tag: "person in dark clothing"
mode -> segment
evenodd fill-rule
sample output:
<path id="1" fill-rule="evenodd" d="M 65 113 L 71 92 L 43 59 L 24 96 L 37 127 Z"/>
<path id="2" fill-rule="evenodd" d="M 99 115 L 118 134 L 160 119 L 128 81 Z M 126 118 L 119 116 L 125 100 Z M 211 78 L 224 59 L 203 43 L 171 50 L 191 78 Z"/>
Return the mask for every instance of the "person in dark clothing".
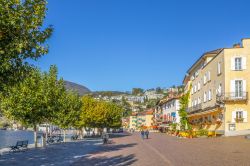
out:
<path id="1" fill-rule="evenodd" d="M 147 140 L 149 136 L 149 131 L 147 130 L 146 129 L 145 133 Z"/>
<path id="2" fill-rule="evenodd" d="M 141 130 L 141 137 L 144 141 L 144 136 L 145 134 L 143 130 Z"/>

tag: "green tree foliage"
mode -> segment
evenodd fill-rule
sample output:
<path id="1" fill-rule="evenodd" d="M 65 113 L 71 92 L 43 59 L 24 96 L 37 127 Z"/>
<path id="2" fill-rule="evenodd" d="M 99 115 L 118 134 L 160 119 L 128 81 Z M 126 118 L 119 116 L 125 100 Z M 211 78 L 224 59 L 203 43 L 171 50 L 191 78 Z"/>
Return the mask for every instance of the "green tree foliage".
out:
<path id="1" fill-rule="evenodd" d="M 28 59 L 36 60 L 40 57 L 48 52 L 48 47 L 46 44 L 47 39 L 51 36 L 53 30 L 51 26 L 44 28 L 43 24 L 47 10 L 46 5 L 46 0 L 1 0 L 0 3 L 0 91 L 4 90 L 4 87 L 11 85 L 13 85 L 23 79 L 26 74 L 26 72 L 30 70 L 30 65 L 25 61 Z"/>
<path id="2" fill-rule="evenodd" d="M 32 126 L 34 130 L 35 141 L 35 145 L 37 145 L 36 136 L 37 129 L 37 125 L 44 123 L 53 123 L 59 126 L 64 129 L 70 126 L 73 126 L 73 122 L 77 120 L 80 110 L 81 106 L 81 102 L 80 97 L 76 94 L 72 92 L 67 92 L 62 79 L 58 80 L 57 77 L 57 69 L 55 66 L 51 66 L 49 73 L 42 73 L 37 69 L 33 69 L 27 77 L 21 82 L 10 88 L 2 99 L 1 109 L 8 118 L 18 122 L 26 126 Z"/>
<path id="3" fill-rule="evenodd" d="M 132 90 L 132 94 L 135 95 L 139 95 L 143 94 L 144 90 L 140 88 L 133 88 Z"/>
<path id="4" fill-rule="evenodd" d="M 34 130 L 35 142 L 35 146 L 37 146 L 36 134 L 37 132 L 37 125 L 42 123 L 44 121 L 44 117 L 46 114 L 46 110 L 43 105 L 44 95 L 42 88 L 43 86 L 42 76 L 39 70 L 35 69 L 33 69 L 30 73 L 28 77 L 22 82 L 16 85 L 9 89 L 6 95 L 2 99 L 1 105 L 1 109 L 8 118 L 27 126 L 32 126 Z"/>
<path id="5" fill-rule="evenodd" d="M 60 111 L 61 105 L 60 100 L 61 102 L 61 96 L 66 92 L 63 79 L 59 79 L 58 81 L 57 74 L 58 76 L 58 71 L 56 66 L 52 65 L 50 68 L 48 73 L 46 72 L 45 71 L 42 75 L 43 86 L 42 87 L 43 95 L 44 93 L 43 107 L 46 112 L 46 113 L 44 116 L 44 123 L 49 124 L 53 122 L 58 112 Z M 46 125 L 46 138 L 47 140 L 48 132 L 48 125 Z"/>
<path id="6" fill-rule="evenodd" d="M 124 110 L 119 106 L 113 103 L 110 103 L 102 101 L 97 101 L 92 98 L 88 96 L 84 96 L 82 99 L 83 104 L 81 113 L 80 118 L 81 119 L 80 123 L 83 127 L 96 128 L 101 128 L 99 129 L 108 128 L 116 128 L 121 126 L 121 122 L 122 114 Z"/>
<path id="7" fill-rule="evenodd" d="M 180 99 L 180 108 L 179 112 L 180 120 L 181 129 L 184 130 L 187 124 L 189 128 L 190 125 L 189 124 L 187 114 L 188 116 L 186 109 L 187 111 L 189 100 L 190 92 L 188 91 L 187 93 L 183 95 Z"/>
<path id="8" fill-rule="evenodd" d="M 122 115 L 124 116 L 122 117 L 127 117 L 131 115 L 132 111 L 131 106 L 125 99 L 126 98 L 122 97 L 121 106 L 122 107 L 124 111 Z"/>
<path id="9" fill-rule="evenodd" d="M 64 91 L 61 94 L 61 96 L 58 101 L 59 105 L 59 110 L 56 112 L 54 120 L 54 124 L 55 124 L 64 130 L 64 142 L 65 140 L 65 131 L 66 129 L 71 127 L 75 127 L 77 123 L 79 120 L 80 113 L 82 105 L 81 99 L 77 93 L 76 92 L 68 91 L 70 92 Z"/>

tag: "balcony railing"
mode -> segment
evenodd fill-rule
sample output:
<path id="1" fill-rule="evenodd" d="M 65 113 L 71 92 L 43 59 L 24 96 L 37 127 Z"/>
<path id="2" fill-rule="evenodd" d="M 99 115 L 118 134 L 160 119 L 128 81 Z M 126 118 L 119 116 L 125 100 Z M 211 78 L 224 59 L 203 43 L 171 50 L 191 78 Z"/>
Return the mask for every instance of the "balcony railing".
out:
<path id="1" fill-rule="evenodd" d="M 189 107 L 187 111 L 187 112 L 191 113 L 192 112 L 197 111 L 202 109 L 202 104 L 198 104 L 192 107 Z"/>
<path id="2" fill-rule="evenodd" d="M 248 100 L 248 92 L 228 92 L 230 93 L 225 93 L 217 94 L 216 99 L 218 102 L 229 101 L 244 101 Z"/>

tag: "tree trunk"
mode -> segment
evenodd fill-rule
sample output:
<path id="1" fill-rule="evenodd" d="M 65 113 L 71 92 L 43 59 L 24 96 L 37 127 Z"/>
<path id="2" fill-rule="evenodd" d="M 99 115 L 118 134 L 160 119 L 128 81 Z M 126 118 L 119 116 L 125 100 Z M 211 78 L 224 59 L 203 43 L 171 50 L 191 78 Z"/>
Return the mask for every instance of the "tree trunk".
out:
<path id="1" fill-rule="evenodd" d="M 64 142 L 66 142 L 66 130 L 64 128 L 63 132 L 64 138 Z"/>
<path id="2" fill-rule="evenodd" d="M 37 147 L 37 142 L 38 144 L 37 137 L 37 127 L 38 126 L 34 125 L 34 144 L 36 149 Z"/>
<path id="3" fill-rule="evenodd" d="M 83 133 L 84 128 L 83 128 L 79 131 L 81 131 L 81 135 L 80 138 L 83 139 L 84 137 L 84 131 Z"/>

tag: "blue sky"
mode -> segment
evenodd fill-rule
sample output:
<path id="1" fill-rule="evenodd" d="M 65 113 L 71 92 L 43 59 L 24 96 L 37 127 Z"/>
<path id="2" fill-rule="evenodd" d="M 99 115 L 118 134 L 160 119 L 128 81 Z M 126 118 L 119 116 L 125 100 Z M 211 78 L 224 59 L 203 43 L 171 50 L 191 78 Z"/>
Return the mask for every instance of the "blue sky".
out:
<path id="1" fill-rule="evenodd" d="M 35 64 L 43 70 L 47 70 L 51 64 L 56 64 L 59 69 L 59 75 L 65 79 L 74 82 L 84 85 L 94 91 L 99 90 L 112 90 L 127 91 L 134 87 L 140 87 L 144 89 L 158 87 L 167 87 L 181 84 L 186 71 L 203 52 L 223 47 L 230 47 L 244 38 L 250 37 L 250 1 L 236 0 L 209 0 L 205 1 L 195 0 L 176 0 L 174 1 L 160 0 L 49 0 L 48 7 L 49 9 L 46 20 L 46 24 L 52 24 L 55 29 L 53 36 L 48 42 L 50 46 L 50 50 L 49 54 L 38 60 Z"/>

